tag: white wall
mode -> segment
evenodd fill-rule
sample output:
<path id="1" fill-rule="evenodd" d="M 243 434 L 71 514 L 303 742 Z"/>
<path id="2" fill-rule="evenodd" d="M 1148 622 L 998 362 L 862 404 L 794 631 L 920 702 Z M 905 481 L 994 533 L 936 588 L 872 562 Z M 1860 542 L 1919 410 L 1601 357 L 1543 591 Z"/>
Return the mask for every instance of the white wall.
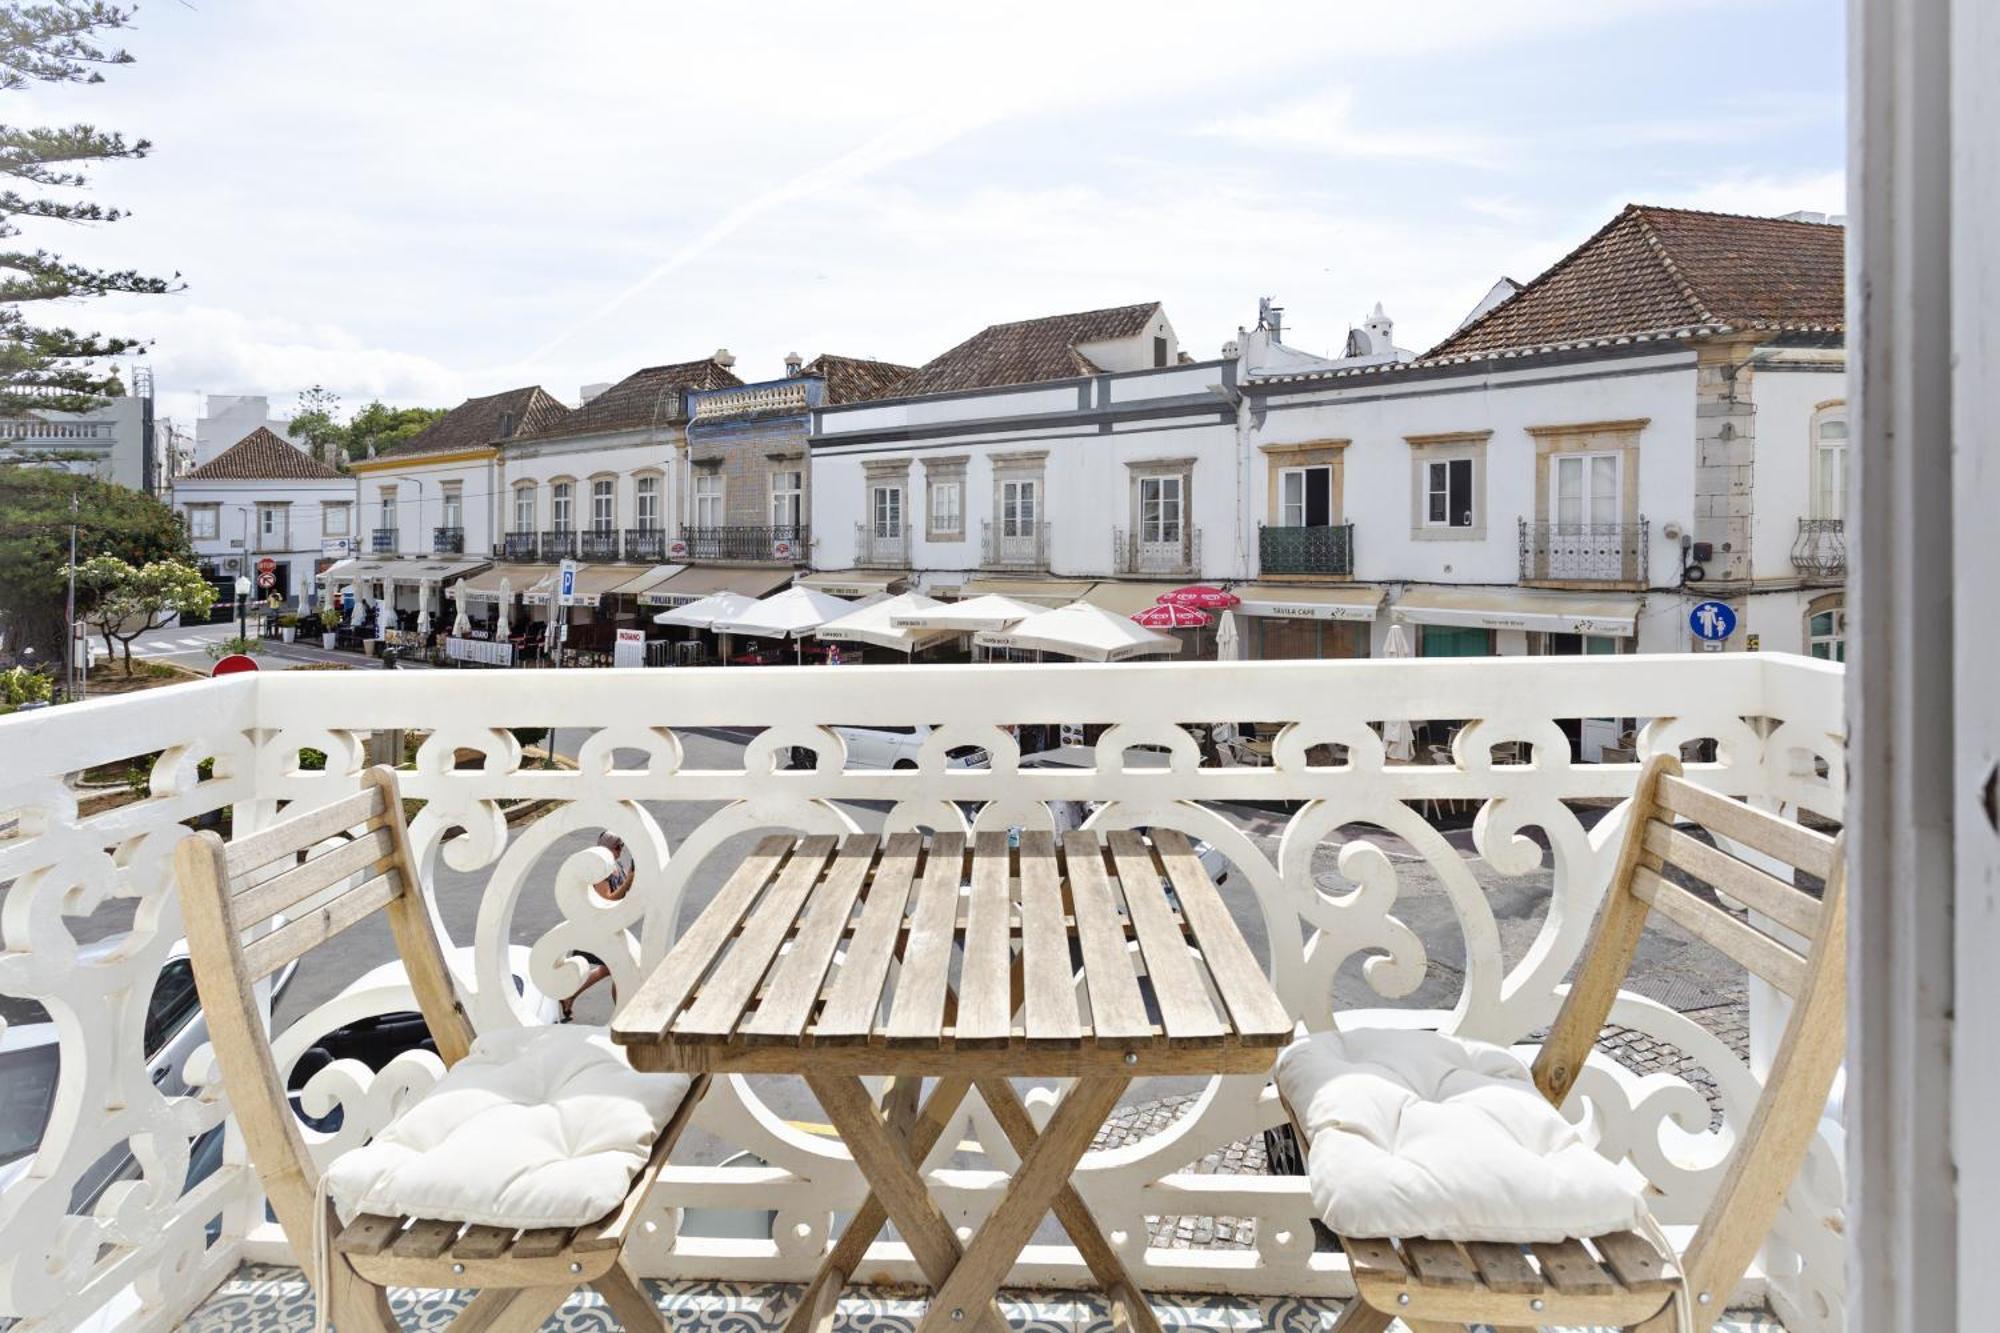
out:
<path id="1" fill-rule="evenodd" d="M 201 416 L 196 420 L 195 463 L 200 466 L 262 427 L 287 440 L 292 441 L 287 424 L 291 413 L 287 411 L 281 417 L 272 415 L 269 397 L 261 395 L 209 394 L 204 396 Z"/>
<path id="2" fill-rule="evenodd" d="M 1757 436 L 1753 538 L 1753 577 L 1759 581 L 1789 581 L 1798 577 L 1790 559 L 1801 517 L 1812 515 L 1812 427 L 1819 404 L 1845 400 L 1844 361 L 1826 361 L 1827 370 L 1757 368 L 1753 384 Z"/>
<path id="3" fill-rule="evenodd" d="M 661 478 L 661 527 L 671 535 L 681 526 L 678 450 L 657 440 L 611 439 L 533 446 L 531 451 L 509 448 L 501 470 L 501 501 L 496 532 L 513 531 L 513 490 L 522 482 L 533 482 L 537 488 L 536 531 L 552 530 L 550 482 L 561 478 L 573 482 L 572 526 L 580 531 L 590 528 L 590 485 L 593 478 L 609 473 L 616 479 L 616 529 L 636 528 L 636 476 L 652 472 Z"/>
<path id="4" fill-rule="evenodd" d="M 443 487 L 456 482 L 460 489 L 465 533 L 464 553 L 481 556 L 493 550 L 495 530 L 492 522 L 496 469 L 492 459 L 476 459 L 426 464 L 416 457 L 403 465 L 387 471 L 360 472 L 353 477 L 358 499 L 357 551 L 372 554 L 372 532 L 383 524 L 382 492 L 391 485 L 396 489 L 399 555 L 429 555 L 433 548 L 434 529 L 443 526 Z"/>
<path id="5" fill-rule="evenodd" d="M 192 505 L 217 504 L 217 537 L 191 541 L 197 557 L 215 562 L 219 573 L 228 573 L 226 562 L 233 557 L 242 559 L 236 572 L 254 576 L 258 560 L 268 557 L 290 569 L 285 584 L 288 597 L 295 602 L 300 587 L 317 592 L 312 582 L 321 556 L 327 504 L 354 500 L 353 481 L 343 478 L 323 481 L 256 480 L 177 482 L 172 490 L 172 507 L 183 515 Z M 281 502 L 287 506 L 289 534 L 283 543 L 264 542 L 257 525 L 257 505 Z"/>

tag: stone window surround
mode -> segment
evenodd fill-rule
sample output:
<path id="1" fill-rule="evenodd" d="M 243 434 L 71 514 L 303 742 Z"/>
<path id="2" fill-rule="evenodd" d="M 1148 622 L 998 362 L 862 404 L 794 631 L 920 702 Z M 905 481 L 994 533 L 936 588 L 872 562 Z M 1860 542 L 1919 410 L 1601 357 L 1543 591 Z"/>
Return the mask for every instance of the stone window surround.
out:
<path id="1" fill-rule="evenodd" d="M 1017 450 L 991 453 L 987 457 L 992 474 L 991 508 L 993 529 L 997 539 L 1004 517 L 1004 484 L 1009 481 L 1035 481 L 1036 525 L 1047 522 L 1048 498 L 1046 466 L 1050 451 L 1042 450 Z"/>
<path id="2" fill-rule="evenodd" d="M 577 480 L 573 475 L 554 475 L 545 480 L 549 495 L 549 522 L 551 531 L 579 531 L 578 514 L 579 505 Z M 556 501 L 558 486 L 568 486 L 567 502 L 569 511 L 566 529 L 555 527 L 557 519 Z"/>
<path id="3" fill-rule="evenodd" d="M 1267 467 L 1267 526 L 1279 526 L 1282 521 L 1281 473 L 1292 469 L 1319 466 L 1331 467 L 1331 520 L 1336 526 L 1344 520 L 1344 454 L 1351 441 L 1343 438 L 1259 446 L 1259 452 L 1265 454 Z"/>
<path id="4" fill-rule="evenodd" d="M 1843 446 L 1843 450 L 1852 448 L 1852 419 L 1846 398 L 1832 398 L 1815 404 L 1808 426 L 1807 451 L 1807 510 L 1810 517 L 1822 519 L 1844 517 L 1845 497 L 1841 500 L 1842 514 L 1821 514 L 1820 495 L 1821 486 L 1820 467 L 1820 428 L 1827 419 L 1836 418 L 1848 425 L 1849 434 Z M 1851 454 L 1846 465 L 1851 466 Z"/>
<path id="5" fill-rule="evenodd" d="M 522 496 L 526 495 L 529 509 L 529 522 L 527 528 L 509 527 L 510 533 L 533 532 L 539 520 L 539 488 L 537 483 L 531 480 L 516 482 L 510 489 L 510 498 L 512 503 L 508 516 L 510 524 L 519 524 Z"/>
<path id="6" fill-rule="evenodd" d="M 964 541 L 966 534 L 967 473 L 969 462 L 969 454 L 923 458 L 926 532 L 926 539 L 934 541 Z M 955 484 L 959 487 L 959 502 L 956 528 L 938 527 L 931 500 L 933 488 L 938 484 Z"/>
<path id="7" fill-rule="evenodd" d="M 1620 458 L 1620 523 L 1637 524 L 1639 515 L 1639 472 L 1641 435 L 1650 417 L 1525 427 L 1527 433 L 1535 442 L 1535 513 L 1537 522 L 1551 523 L 1551 464 L 1554 457 L 1564 454 L 1617 454 Z"/>
<path id="8" fill-rule="evenodd" d="M 1416 541 L 1483 541 L 1488 534 L 1487 475 L 1487 447 L 1492 433 L 1490 429 L 1405 436 L 1411 455 L 1411 536 Z M 1473 524 L 1467 528 L 1427 522 L 1427 463 L 1468 457 L 1472 463 L 1472 488 Z M 1545 482 L 1547 463 L 1537 460 Z"/>
<path id="9" fill-rule="evenodd" d="M 652 492 L 654 507 L 651 530 L 658 530 L 664 525 L 666 484 L 664 470 L 657 467 L 647 467 L 632 471 L 634 501 L 633 522 L 635 527 L 645 528 L 643 517 L 639 511 L 639 500 L 642 482 L 651 481 L 655 483 Z"/>
<path id="10" fill-rule="evenodd" d="M 193 502 L 184 505 L 190 537 L 196 540 L 217 540 L 221 538 L 220 502 Z M 197 518 L 207 519 L 207 532 L 197 531 Z"/>
<path id="11" fill-rule="evenodd" d="M 1139 540 L 1142 518 L 1141 479 L 1175 476 L 1181 478 L 1181 550 L 1184 559 L 1191 560 L 1193 555 L 1194 509 L 1193 477 L 1197 460 L 1195 456 L 1131 459 L 1125 460 L 1130 498 L 1129 526 L 1127 530 L 1133 541 Z"/>
<path id="12" fill-rule="evenodd" d="M 327 501 L 321 505 L 323 536 L 351 536 L 351 501 Z M 339 521 L 337 528 L 333 520 L 337 517 Z"/>
<path id="13" fill-rule="evenodd" d="M 613 471 L 601 470 L 587 477 L 582 497 L 585 519 L 588 526 L 583 527 L 583 531 L 596 531 L 596 489 L 599 482 L 606 481 L 611 482 L 611 512 L 608 531 L 616 531 L 619 526 L 620 493 L 619 474 Z"/>
<path id="14" fill-rule="evenodd" d="M 1825 593 L 1808 601 L 1801 613 L 1801 652 L 1810 655 L 1813 643 L 1812 621 L 1815 616 L 1829 612 L 1846 612 L 1846 593 L 1844 589 Z M 1844 645 L 1846 627 L 1843 623 L 1841 639 Z"/>
<path id="15" fill-rule="evenodd" d="M 872 533 L 876 522 L 875 491 L 884 488 L 893 488 L 901 491 L 901 500 L 898 506 L 899 526 L 902 533 L 906 535 L 910 531 L 909 477 L 913 460 L 908 455 L 888 458 L 864 460 L 863 528 Z"/>

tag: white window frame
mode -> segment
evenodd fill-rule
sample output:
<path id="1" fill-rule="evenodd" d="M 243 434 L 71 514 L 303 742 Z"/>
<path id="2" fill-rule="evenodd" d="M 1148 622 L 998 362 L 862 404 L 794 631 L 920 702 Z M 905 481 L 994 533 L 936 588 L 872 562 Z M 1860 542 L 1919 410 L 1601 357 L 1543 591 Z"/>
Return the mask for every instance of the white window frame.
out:
<path id="1" fill-rule="evenodd" d="M 771 527 L 780 529 L 800 527 L 804 521 L 804 472 L 800 469 L 788 469 L 769 473 L 769 511 Z"/>
<path id="2" fill-rule="evenodd" d="M 1844 403 L 1823 408 L 1816 412 L 1812 421 L 1810 495 L 1811 517 L 1823 520 L 1844 520 L 1849 438 L 1849 419 Z M 1837 427 L 1838 435 L 1828 437 L 1829 427 Z"/>
<path id="3" fill-rule="evenodd" d="M 400 534 L 399 513 L 399 486 L 385 486 L 380 489 L 379 496 L 381 512 L 381 521 L 378 526 L 382 529 Z"/>
<path id="4" fill-rule="evenodd" d="M 258 504 L 257 509 L 257 528 L 260 550 L 280 550 L 289 549 L 289 506 L 277 504 Z"/>
<path id="5" fill-rule="evenodd" d="M 1308 510 L 1307 495 L 1311 473 L 1320 472 L 1326 475 L 1328 526 L 1334 523 L 1334 470 L 1331 464 L 1321 463 L 1279 468 L 1279 527 L 1305 527 Z M 1290 492 L 1296 482 L 1297 494 L 1295 501 Z"/>
<path id="6" fill-rule="evenodd" d="M 591 478 L 590 505 L 591 532 L 606 533 L 615 531 L 617 523 L 617 492 L 616 479 L 612 477 Z"/>
<path id="7" fill-rule="evenodd" d="M 1139 541 L 1142 546 L 1184 545 L 1186 536 L 1186 478 L 1178 472 L 1136 478 L 1139 489 Z M 1154 493 L 1148 498 L 1149 489 Z"/>
<path id="8" fill-rule="evenodd" d="M 1008 539 L 1031 538 L 1036 534 L 1040 511 L 1040 477 L 1005 478 L 1001 482 L 1002 512 L 1002 536 Z"/>
<path id="9" fill-rule="evenodd" d="M 574 532 L 574 500 L 573 483 L 566 481 L 554 481 L 550 484 L 551 504 L 550 531 L 557 533 Z"/>
<path id="10" fill-rule="evenodd" d="M 322 505 L 322 525 L 323 535 L 331 537 L 351 536 L 351 507 L 349 502 L 330 502 Z"/>
<path id="11" fill-rule="evenodd" d="M 877 482 L 870 487 L 870 529 L 875 539 L 891 541 L 900 539 L 905 531 L 905 485 L 901 482 Z"/>
<path id="12" fill-rule="evenodd" d="M 719 471 L 697 472 L 693 479 L 693 527 L 698 530 L 720 529 L 723 525 L 725 492 L 724 478 Z"/>
<path id="13" fill-rule="evenodd" d="M 513 511 L 514 533 L 535 533 L 538 519 L 538 488 L 533 482 L 523 482 L 513 488 L 514 504 Z"/>
<path id="14" fill-rule="evenodd" d="M 657 475 L 641 475 L 634 479 L 635 509 L 635 528 L 641 531 L 657 531 L 660 527 L 660 514 L 661 478 Z"/>
<path id="15" fill-rule="evenodd" d="M 1470 530 L 1479 527 L 1476 460 L 1467 456 L 1422 459 L 1424 490 L 1422 498 L 1422 520 L 1426 527 L 1439 529 Z M 1467 505 L 1464 522 L 1454 522 L 1450 506 L 1453 469 L 1464 468 Z M 1436 507 L 1442 510 L 1443 517 L 1434 516 L 1434 501 L 1440 502 Z"/>
<path id="16" fill-rule="evenodd" d="M 188 527 L 190 538 L 196 540 L 218 540 L 220 536 L 220 505 L 214 503 L 188 504 L 184 510 L 188 518 Z"/>
<path id="17" fill-rule="evenodd" d="M 1619 451 L 1566 451 L 1549 455 L 1549 521 L 1556 530 L 1583 530 L 1594 527 L 1615 525 L 1624 522 L 1624 453 Z M 1564 469 L 1573 465 L 1578 468 L 1583 486 L 1579 498 L 1579 517 L 1572 522 L 1563 516 L 1562 478 Z M 1610 517 L 1600 519 L 1590 515 L 1600 498 L 1594 484 L 1598 471 L 1596 463 L 1608 460 L 1611 467 L 1611 485 L 1608 496 Z"/>
<path id="18" fill-rule="evenodd" d="M 463 529 L 463 496 L 461 483 L 443 483 L 441 487 L 441 527 L 448 529 Z"/>
<path id="19" fill-rule="evenodd" d="M 1815 610 L 1809 607 L 1805 619 L 1805 642 L 1808 656 L 1836 662 L 1844 661 L 1844 651 L 1846 635 L 1846 609 L 1844 603 Z M 1812 623 L 1821 615 L 1830 616 L 1834 632 L 1825 635 L 1815 634 Z M 1826 652 L 1819 651 L 1824 645 Z"/>
<path id="20" fill-rule="evenodd" d="M 930 482 L 928 523 L 931 531 L 936 535 L 962 534 L 964 530 L 963 482 L 954 478 Z"/>

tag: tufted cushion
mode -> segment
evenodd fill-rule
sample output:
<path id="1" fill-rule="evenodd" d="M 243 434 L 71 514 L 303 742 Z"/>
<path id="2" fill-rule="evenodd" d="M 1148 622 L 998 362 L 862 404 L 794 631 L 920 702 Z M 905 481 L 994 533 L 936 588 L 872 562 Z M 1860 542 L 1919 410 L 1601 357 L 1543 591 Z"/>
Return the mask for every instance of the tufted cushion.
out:
<path id="1" fill-rule="evenodd" d="M 1279 1056 L 1278 1087 L 1309 1138 L 1308 1178 L 1314 1204 L 1326 1226 L 1346 1236 L 1530 1243 L 1584 1237 L 1640 1226 L 1646 1215 L 1639 1184 L 1598 1153 L 1535 1088 L 1528 1068 L 1509 1051 L 1493 1045 L 1420 1030 L 1360 1029 L 1316 1034 L 1295 1042 Z"/>
<path id="2" fill-rule="evenodd" d="M 632 1070 L 602 1029 L 567 1025 L 508 1029 L 477 1037 L 469 1054 L 363 1147 L 338 1157 L 327 1170 L 327 1191 L 343 1222 L 363 1213 L 428 1218 L 513 1228 L 581 1226 L 603 1218 L 621 1203 L 664 1126 L 682 1102 L 691 1081 L 685 1074 L 647 1074 Z"/>

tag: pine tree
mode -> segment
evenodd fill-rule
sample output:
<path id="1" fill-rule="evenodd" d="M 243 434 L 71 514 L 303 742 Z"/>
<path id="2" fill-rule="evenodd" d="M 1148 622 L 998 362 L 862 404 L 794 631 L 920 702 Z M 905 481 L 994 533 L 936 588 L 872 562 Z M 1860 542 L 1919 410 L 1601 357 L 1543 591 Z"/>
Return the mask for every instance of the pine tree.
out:
<path id="1" fill-rule="evenodd" d="M 29 312 L 39 303 L 120 293 L 157 294 L 177 289 L 177 281 L 71 263 L 45 249 L 0 249 L 0 413 L 87 411 L 115 392 L 118 378 L 106 359 L 144 351 L 139 340 L 35 322 Z M 110 223 L 126 216 L 120 209 L 74 197 L 90 183 L 83 165 L 145 157 L 151 144 L 86 124 L 30 128 L 0 125 L 0 246 L 23 234 L 23 222 Z M 132 63 L 130 53 L 102 44 L 99 34 L 129 27 L 132 10 L 97 0 L 51 0 L 47 3 L 14 3 L 0 3 L 0 91 L 17 91 L 36 83 L 99 83 L 103 67 Z"/>

